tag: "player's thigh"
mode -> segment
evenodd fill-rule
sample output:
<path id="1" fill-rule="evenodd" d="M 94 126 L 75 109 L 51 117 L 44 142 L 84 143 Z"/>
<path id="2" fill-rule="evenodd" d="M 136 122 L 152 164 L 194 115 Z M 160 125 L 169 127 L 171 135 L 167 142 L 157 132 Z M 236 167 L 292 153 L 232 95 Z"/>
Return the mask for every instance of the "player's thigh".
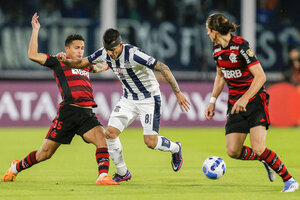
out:
<path id="1" fill-rule="evenodd" d="M 244 142 L 247 136 L 247 134 L 243 133 L 231 133 L 226 135 L 226 146 L 227 154 L 231 157 L 238 157 L 240 154 L 243 147 Z"/>
<path id="2" fill-rule="evenodd" d="M 266 147 L 265 143 L 266 139 L 267 131 L 265 126 L 259 125 L 261 126 L 252 127 L 250 130 L 250 138 L 251 146 L 253 150 L 257 155 L 261 155 L 265 149 Z"/>
<path id="3" fill-rule="evenodd" d="M 138 114 L 137 109 L 133 101 L 135 100 L 127 100 L 126 98 L 122 97 L 113 110 L 111 114 L 109 119 L 108 126 L 110 126 L 116 128 L 121 132 L 127 127 L 137 118 Z"/>
<path id="4" fill-rule="evenodd" d="M 137 106 L 138 107 L 140 120 L 143 127 L 143 134 L 146 135 L 154 135 L 158 134 L 159 130 L 161 113 L 161 100 L 160 95 L 155 96 L 150 98 L 148 98 L 140 102 Z"/>

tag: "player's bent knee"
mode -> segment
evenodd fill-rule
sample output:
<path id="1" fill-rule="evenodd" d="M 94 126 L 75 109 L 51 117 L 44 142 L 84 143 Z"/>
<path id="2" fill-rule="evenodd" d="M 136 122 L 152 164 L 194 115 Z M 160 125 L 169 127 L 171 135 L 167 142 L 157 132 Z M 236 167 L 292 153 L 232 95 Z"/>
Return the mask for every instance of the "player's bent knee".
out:
<path id="1" fill-rule="evenodd" d="M 154 149 L 156 146 L 156 144 L 152 141 L 145 141 L 146 146 L 149 148 Z"/>
<path id="2" fill-rule="evenodd" d="M 241 152 L 240 151 L 228 150 L 227 148 L 227 153 L 229 157 L 234 158 L 238 158 L 240 156 Z"/>
<path id="3" fill-rule="evenodd" d="M 118 137 L 118 134 L 115 132 L 117 131 L 115 131 L 111 128 L 107 128 L 106 132 L 105 130 L 105 135 L 106 139 L 114 139 Z"/>
<path id="4" fill-rule="evenodd" d="M 154 149 L 156 147 L 157 143 L 157 139 L 155 138 L 149 137 L 151 138 L 144 138 L 144 142 L 147 146 L 149 148 Z"/>

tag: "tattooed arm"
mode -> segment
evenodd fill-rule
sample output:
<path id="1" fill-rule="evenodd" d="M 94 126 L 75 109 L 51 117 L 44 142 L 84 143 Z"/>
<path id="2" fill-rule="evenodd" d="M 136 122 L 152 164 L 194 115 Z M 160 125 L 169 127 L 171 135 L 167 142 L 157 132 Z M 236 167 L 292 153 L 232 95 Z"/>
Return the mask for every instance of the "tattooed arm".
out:
<path id="1" fill-rule="evenodd" d="M 159 61 L 158 61 L 155 66 L 154 69 L 156 71 L 160 71 L 160 72 L 168 83 L 169 83 L 173 91 L 177 98 L 177 100 L 179 104 L 182 111 L 184 112 L 184 110 L 187 111 L 190 109 L 190 103 L 185 96 L 180 90 L 176 80 L 173 75 L 168 66 L 163 63 Z"/>

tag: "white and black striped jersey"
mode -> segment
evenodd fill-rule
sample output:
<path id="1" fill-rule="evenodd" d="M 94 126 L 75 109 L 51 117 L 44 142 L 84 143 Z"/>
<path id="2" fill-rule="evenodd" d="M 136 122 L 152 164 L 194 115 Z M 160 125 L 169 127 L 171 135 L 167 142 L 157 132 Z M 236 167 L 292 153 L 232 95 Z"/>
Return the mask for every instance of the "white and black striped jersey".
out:
<path id="1" fill-rule="evenodd" d="M 94 64 L 101 63 L 106 63 L 113 71 L 117 76 L 122 83 L 123 91 L 123 96 L 128 99 L 139 100 L 151 97 L 160 94 L 159 85 L 154 74 L 152 70 L 157 63 L 156 59 L 148 55 L 142 50 L 139 48 L 129 44 L 123 44 L 122 52 L 117 60 L 111 59 L 103 47 L 98 50 L 88 57 L 89 62 Z"/>

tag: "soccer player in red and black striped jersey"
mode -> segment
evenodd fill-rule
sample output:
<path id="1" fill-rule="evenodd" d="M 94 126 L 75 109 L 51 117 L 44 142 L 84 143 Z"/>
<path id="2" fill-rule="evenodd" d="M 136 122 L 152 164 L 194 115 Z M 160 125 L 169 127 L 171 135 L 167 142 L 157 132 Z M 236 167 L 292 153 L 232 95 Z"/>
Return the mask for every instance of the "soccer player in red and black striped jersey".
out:
<path id="1" fill-rule="evenodd" d="M 277 172 L 284 182 L 284 188 L 281 192 L 293 192 L 299 188 L 298 183 L 290 174 L 276 153 L 266 147 L 265 140 L 270 121 L 268 111 L 268 104 L 269 96 L 265 91 L 263 86 L 266 80 L 265 74 L 260 63 L 249 46 L 248 42 L 241 37 L 231 34 L 236 28 L 236 24 L 230 21 L 222 14 L 213 14 L 208 17 L 206 24 L 207 33 L 214 45 L 213 52 L 217 67 L 217 72 L 211 98 L 205 114 L 207 119 L 211 119 L 214 115 L 215 103 L 226 82 L 229 89 L 229 94 L 226 129 L 226 145 L 227 153 L 230 157 L 243 160 L 259 160 L 264 164 L 267 170 L 270 181 L 274 181 Z M 248 133 L 250 133 L 251 148 L 243 144 Z"/>
<path id="2" fill-rule="evenodd" d="M 61 144 L 70 144 L 75 134 L 80 135 L 86 143 L 93 143 L 96 147 L 96 159 L 98 166 L 98 177 L 95 184 L 112 185 L 120 185 L 116 182 L 108 175 L 109 167 L 109 156 L 103 128 L 101 124 L 91 109 L 97 105 L 94 100 L 92 88 L 89 77 L 89 72 L 100 72 L 100 66 L 92 66 L 81 69 L 72 69 L 59 62 L 55 56 L 51 56 L 47 54 L 38 53 L 38 34 L 40 27 L 38 20 L 38 16 L 36 12 L 32 18 L 32 34 L 29 46 L 28 56 L 33 61 L 50 68 L 53 72 L 62 97 L 62 101 L 58 107 L 58 113 L 53 122 L 46 136 L 42 147 L 37 151 L 33 151 L 20 161 L 14 160 L 4 176 L 2 181 L 14 181 L 18 173 L 34 165 L 50 158 L 55 152 Z M 82 36 L 74 34 L 67 37 L 65 44 L 66 55 L 70 58 L 82 58 L 84 51 L 84 40 Z"/>

